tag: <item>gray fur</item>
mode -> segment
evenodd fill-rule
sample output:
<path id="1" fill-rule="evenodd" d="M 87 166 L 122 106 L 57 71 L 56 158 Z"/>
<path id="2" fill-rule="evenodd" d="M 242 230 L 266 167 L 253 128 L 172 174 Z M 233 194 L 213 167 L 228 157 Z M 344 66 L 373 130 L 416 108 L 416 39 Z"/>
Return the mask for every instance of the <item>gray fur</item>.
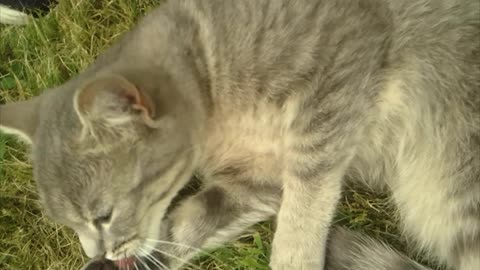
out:
<path id="1" fill-rule="evenodd" d="M 398 253 L 394 250 L 382 243 L 358 233 L 351 232 L 340 228 L 335 228 L 331 230 L 328 246 L 327 258 L 325 268 L 331 270 L 416 270 L 428 270 L 426 268 L 406 257 Z"/>
<path id="2" fill-rule="evenodd" d="M 46 213 L 76 230 L 88 255 L 93 257 L 105 253 L 108 259 L 117 260 L 123 256 L 144 255 L 156 248 L 186 260 L 195 254 L 192 250 L 169 244 L 158 244 L 147 239 L 162 239 L 199 248 L 213 248 L 235 237 L 253 224 L 276 215 L 277 226 L 270 265 L 273 270 L 320 270 L 327 261 L 327 269 L 343 269 L 352 265 L 382 269 L 398 269 L 388 259 L 420 269 L 419 265 L 385 247 L 384 257 L 366 258 L 361 254 L 381 255 L 384 245 L 340 232 L 333 232 L 329 243 L 329 230 L 345 179 L 354 179 L 371 187 L 390 190 L 406 235 L 439 263 L 458 270 L 473 270 L 479 267 L 480 200 L 480 3 L 475 0 L 361 0 L 330 1 L 288 0 L 180 0 L 168 2 L 152 12 L 84 72 L 58 88 L 47 91 L 38 98 L 36 110 L 27 110 L 23 104 L 0 106 L 0 126 L 32 140 L 34 174 Z M 166 214 L 170 202 L 195 172 L 203 176 L 205 189 Z M 351 250 L 340 248 L 344 242 L 335 239 L 352 239 Z M 179 261 L 169 259 L 172 270 L 183 265 Z M 38 122 L 22 125 L 38 116 Z"/>

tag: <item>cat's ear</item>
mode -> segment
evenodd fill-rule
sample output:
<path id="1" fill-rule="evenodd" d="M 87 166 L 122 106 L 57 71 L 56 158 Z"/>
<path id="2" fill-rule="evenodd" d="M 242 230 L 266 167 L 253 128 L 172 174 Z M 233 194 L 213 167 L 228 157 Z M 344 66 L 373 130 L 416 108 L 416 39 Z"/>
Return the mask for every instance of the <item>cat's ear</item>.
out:
<path id="1" fill-rule="evenodd" d="M 141 121 L 148 126 L 155 127 L 155 108 L 151 98 L 122 76 L 114 75 L 108 75 L 96 79 L 88 83 L 78 90 L 75 96 L 74 103 L 75 108 L 83 124 L 89 121 L 101 120 L 107 123 L 111 126 L 127 124 L 136 121 Z"/>
<path id="2" fill-rule="evenodd" d="M 38 121 L 40 97 L 36 97 L 29 100 L 2 105 L 0 105 L 0 130 L 8 134 L 15 135 L 28 143 L 33 143 L 33 138 L 38 125 Z"/>

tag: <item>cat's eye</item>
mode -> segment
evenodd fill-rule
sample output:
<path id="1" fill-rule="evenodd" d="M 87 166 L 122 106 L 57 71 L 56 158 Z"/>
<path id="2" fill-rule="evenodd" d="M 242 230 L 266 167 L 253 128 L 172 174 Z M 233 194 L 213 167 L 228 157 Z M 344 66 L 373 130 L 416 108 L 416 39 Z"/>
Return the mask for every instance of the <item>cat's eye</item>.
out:
<path id="1" fill-rule="evenodd" d="M 111 221 L 113 210 L 111 209 L 101 214 L 94 219 L 93 223 L 97 226 L 99 226 L 103 224 L 109 223 Z"/>

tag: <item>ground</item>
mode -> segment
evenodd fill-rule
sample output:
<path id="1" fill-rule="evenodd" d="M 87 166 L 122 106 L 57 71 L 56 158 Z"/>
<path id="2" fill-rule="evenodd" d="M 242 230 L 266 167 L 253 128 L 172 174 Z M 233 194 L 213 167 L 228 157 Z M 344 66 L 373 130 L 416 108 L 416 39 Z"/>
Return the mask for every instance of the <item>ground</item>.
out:
<path id="1" fill-rule="evenodd" d="M 107 47 L 122 33 L 130 28 L 141 15 L 162 1 L 156 0 L 61 0 L 59 5 L 49 15 L 26 26 L 0 26 L 0 103 L 26 99 L 65 81 L 79 72 L 91 62 L 97 54 Z M 35 184 L 31 175 L 31 166 L 28 160 L 27 147 L 13 138 L 0 135 L 0 240 L 0 269 L 8 270 L 28 269 L 37 270 L 77 270 L 86 262 L 77 239 L 70 229 L 54 223 L 43 215 L 41 207 L 38 203 Z M 393 217 L 393 212 L 385 195 L 372 193 L 367 191 L 355 191 L 347 186 L 336 222 L 355 230 L 360 230 L 388 242 L 397 249 L 408 252 L 407 244 L 400 238 Z M 267 269 L 272 233 L 271 223 L 267 222 L 254 227 L 236 241 L 216 251 L 212 255 L 200 257 L 190 269 Z"/>

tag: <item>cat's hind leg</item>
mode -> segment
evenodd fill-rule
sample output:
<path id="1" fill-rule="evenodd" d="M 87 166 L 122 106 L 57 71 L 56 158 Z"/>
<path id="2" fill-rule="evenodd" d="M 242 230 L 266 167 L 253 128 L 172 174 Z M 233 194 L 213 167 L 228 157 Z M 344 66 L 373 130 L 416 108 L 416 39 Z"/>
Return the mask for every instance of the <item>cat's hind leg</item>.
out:
<path id="1" fill-rule="evenodd" d="M 447 166 L 435 166 L 441 164 L 440 160 L 425 155 L 423 160 L 421 153 L 417 153 L 413 162 L 400 167 L 398 182 L 392 184 L 392 196 L 397 206 L 406 236 L 409 236 L 417 242 L 418 246 L 434 259 L 455 269 L 462 270 L 473 270 L 480 269 L 480 182 L 478 176 L 462 169 L 451 169 Z"/>
<path id="2" fill-rule="evenodd" d="M 430 270 L 390 247 L 386 244 L 378 240 L 361 233 L 350 231 L 346 229 L 338 227 L 334 227 L 330 232 L 327 247 L 327 252 L 325 269 L 328 270 L 414 270 Z"/>

